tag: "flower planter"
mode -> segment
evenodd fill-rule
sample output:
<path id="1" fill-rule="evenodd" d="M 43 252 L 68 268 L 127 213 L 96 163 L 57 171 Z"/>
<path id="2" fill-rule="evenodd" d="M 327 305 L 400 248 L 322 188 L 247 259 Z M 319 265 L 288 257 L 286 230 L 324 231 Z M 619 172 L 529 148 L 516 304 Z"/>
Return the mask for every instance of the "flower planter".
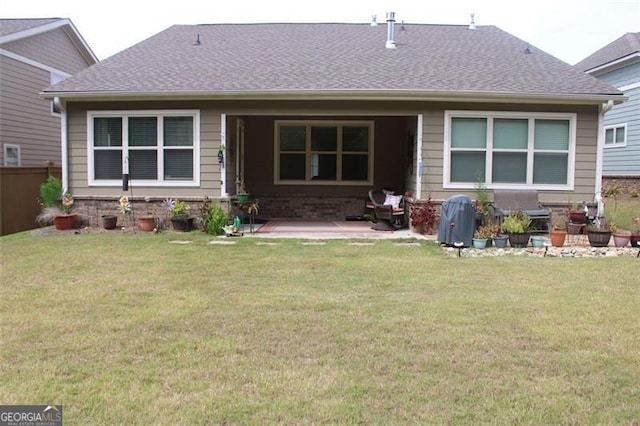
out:
<path id="1" fill-rule="evenodd" d="M 494 246 L 497 248 L 507 248 L 508 236 L 501 235 L 499 236 L 494 236 L 493 238 Z"/>
<path id="2" fill-rule="evenodd" d="M 61 215 L 57 215 L 54 219 L 54 225 L 57 230 L 69 230 L 74 228 L 74 224 L 77 214 L 63 214 Z"/>
<path id="3" fill-rule="evenodd" d="M 247 193 L 240 193 L 236 196 L 238 197 L 238 202 L 243 203 L 247 202 L 249 199 L 249 194 Z"/>
<path id="4" fill-rule="evenodd" d="M 632 247 L 640 247 L 640 234 L 632 234 L 630 238 L 630 243 Z"/>
<path id="5" fill-rule="evenodd" d="M 576 235 L 581 234 L 582 230 L 583 229 L 585 225 L 583 224 L 569 222 L 568 224 L 567 222 L 567 233 L 571 235 Z"/>
<path id="6" fill-rule="evenodd" d="M 586 221 L 586 212 L 582 211 L 573 211 L 569 213 L 569 218 L 570 222 L 581 224 L 584 224 Z"/>
<path id="7" fill-rule="evenodd" d="M 610 239 L 612 234 L 610 230 L 588 230 L 587 233 L 588 241 L 592 247 L 604 247 L 608 246 Z"/>
<path id="8" fill-rule="evenodd" d="M 530 237 L 531 237 L 530 233 L 512 233 L 508 234 L 509 239 L 509 243 L 511 247 L 518 248 L 522 248 L 527 246 L 529 242 Z"/>
<path id="9" fill-rule="evenodd" d="M 139 231 L 150 232 L 157 228 L 156 227 L 156 217 L 154 216 L 141 216 L 143 217 L 139 217 L 137 223 L 138 223 L 138 227 Z"/>
<path id="10" fill-rule="evenodd" d="M 617 247 L 625 247 L 630 244 L 629 243 L 631 238 L 631 232 L 629 231 L 621 231 L 613 233 L 614 245 Z"/>
<path id="11" fill-rule="evenodd" d="M 547 238 L 546 237 L 538 236 L 532 236 L 531 238 L 532 246 L 536 248 L 540 248 L 545 246 L 544 245 L 547 240 Z"/>
<path id="12" fill-rule="evenodd" d="M 172 226 L 175 231 L 182 232 L 188 232 L 192 230 L 193 226 L 193 222 L 194 218 L 192 217 L 173 217 L 171 220 Z"/>
<path id="13" fill-rule="evenodd" d="M 564 244 L 566 239 L 567 231 L 555 229 L 553 229 L 550 233 L 550 239 L 552 246 L 557 247 L 562 247 Z"/>
<path id="14" fill-rule="evenodd" d="M 117 224 L 117 216 L 113 215 L 102 215 L 103 228 L 107 230 L 112 230 L 116 228 Z"/>
<path id="15" fill-rule="evenodd" d="M 473 238 L 472 240 L 473 246 L 474 248 L 479 249 L 483 249 L 485 248 L 487 243 L 487 239 L 481 239 Z"/>

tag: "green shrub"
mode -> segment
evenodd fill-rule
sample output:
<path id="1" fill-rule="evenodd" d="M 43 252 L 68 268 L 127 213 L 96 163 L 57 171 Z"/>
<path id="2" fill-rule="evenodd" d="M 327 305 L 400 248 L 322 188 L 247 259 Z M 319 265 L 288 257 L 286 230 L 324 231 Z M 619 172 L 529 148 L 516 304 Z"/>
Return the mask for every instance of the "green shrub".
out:
<path id="1" fill-rule="evenodd" d="M 226 214 L 218 203 L 212 205 L 207 212 L 206 218 L 205 220 L 206 232 L 211 235 L 221 235 L 223 232 L 223 227 L 228 224 L 228 219 Z"/>
<path id="2" fill-rule="evenodd" d="M 55 207 L 59 207 L 61 204 L 61 198 L 63 190 L 62 182 L 54 176 L 50 175 L 45 183 L 41 184 L 40 189 L 40 194 L 42 203 L 45 208 Z"/>

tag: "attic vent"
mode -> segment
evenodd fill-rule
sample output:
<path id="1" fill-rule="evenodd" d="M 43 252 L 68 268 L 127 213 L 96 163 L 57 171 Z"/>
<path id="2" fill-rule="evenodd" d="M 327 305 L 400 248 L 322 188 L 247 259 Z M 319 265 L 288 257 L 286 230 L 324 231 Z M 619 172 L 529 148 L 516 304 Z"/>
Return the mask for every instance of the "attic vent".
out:
<path id="1" fill-rule="evenodd" d="M 375 26 L 379 25 L 377 23 L 377 15 L 373 14 L 375 15 L 372 15 L 370 26 Z"/>
<path id="2" fill-rule="evenodd" d="M 476 28 L 474 17 L 475 15 L 476 14 L 472 13 L 470 15 L 470 24 L 468 28 L 468 29 L 473 30 L 477 29 Z"/>
<path id="3" fill-rule="evenodd" d="M 387 40 L 385 46 L 388 49 L 396 49 L 396 44 L 394 40 L 394 33 L 395 13 L 393 12 L 388 12 L 386 16 L 387 26 Z"/>

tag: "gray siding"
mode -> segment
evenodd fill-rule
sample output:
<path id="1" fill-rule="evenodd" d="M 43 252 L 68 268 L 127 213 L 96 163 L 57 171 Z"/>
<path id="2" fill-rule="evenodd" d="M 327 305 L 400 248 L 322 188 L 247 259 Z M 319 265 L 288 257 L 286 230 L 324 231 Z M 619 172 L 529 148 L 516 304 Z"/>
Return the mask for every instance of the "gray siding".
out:
<path id="1" fill-rule="evenodd" d="M 618 88 L 621 87 L 640 82 L 640 62 L 615 70 L 602 75 L 597 75 L 597 78 Z"/>
<path id="2" fill-rule="evenodd" d="M 0 143 L 5 144 L 12 144 L 19 145 L 21 150 L 21 166 L 42 166 L 50 161 L 57 165 L 61 165 L 60 133 L 60 117 L 51 115 L 51 102 L 40 97 L 39 93 L 50 84 L 50 73 L 7 57 L 0 55 L 0 95 L 2 99 L 0 103 Z M 4 151 L 0 148 L 0 164 L 4 164 Z"/>
<path id="3" fill-rule="evenodd" d="M 423 114 L 422 138 L 423 143 L 422 191 L 419 198 L 426 198 L 431 194 L 435 200 L 443 200 L 464 191 L 442 189 L 444 133 L 444 111 L 448 109 L 499 110 L 537 112 L 577 112 L 577 136 L 575 191 L 550 191 L 540 194 L 543 202 L 566 203 L 571 200 L 592 200 L 595 189 L 596 141 L 598 114 L 596 106 L 567 107 L 531 105 L 424 103 L 389 104 L 385 103 L 343 102 L 339 104 L 323 102 L 257 102 L 244 104 L 237 102 L 185 102 L 88 103 L 73 103 L 69 105 L 70 186 L 75 196 L 92 197 L 118 197 L 122 195 L 121 187 L 88 187 L 86 115 L 87 110 L 184 109 L 198 109 L 201 113 L 201 188 L 160 187 L 134 188 L 134 196 L 195 198 L 204 196 L 219 197 L 221 173 L 217 160 L 217 152 L 220 145 L 220 114 L 228 114 L 229 125 L 234 126 L 236 117 L 244 118 L 246 126 L 246 183 L 249 190 L 258 194 L 284 195 L 288 194 L 341 195 L 366 194 L 368 187 L 334 186 L 273 186 L 273 120 L 281 118 L 330 119 L 374 119 L 376 132 L 374 186 L 405 186 L 404 190 L 412 190 L 415 170 L 408 172 L 408 141 L 410 133 L 415 131 L 416 115 Z M 233 162 L 228 151 L 227 165 L 232 168 Z M 228 141 L 228 149 L 235 150 L 233 141 Z M 234 182 L 229 180 L 228 189 L 233 192 Z M 228 136 L 234 133 L 233 129 L 227 129 Z"/>
<path id="4" fill-rule="evenodd" d="M 71 39 L 62 27 L 54 30 L 23 39 L 18 40 L 3 45 L 2 48 L 38 62 L 52 67 L 70 74 L 74 74 L 92 64 L 92 62 L 87 62 Z"/>

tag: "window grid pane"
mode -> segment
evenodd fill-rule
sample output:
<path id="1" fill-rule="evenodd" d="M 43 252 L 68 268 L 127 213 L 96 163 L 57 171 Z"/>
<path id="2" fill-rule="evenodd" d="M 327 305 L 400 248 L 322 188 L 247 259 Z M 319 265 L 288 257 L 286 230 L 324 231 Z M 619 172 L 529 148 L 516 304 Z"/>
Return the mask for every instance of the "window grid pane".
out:
<path id="1" fill-rule="evenodd" d="M 157 117 L 130 117 L 128 121 L 129 137 L 129 146 L 157 146 L 158 143 L 157 138 Z"/>
<path id="2" fill-rule="evenodd" d="M 569 149 L 569 120 L 535 120 L 535 125 L 534 148 L 537 150 L 563 150 L 565 151 Z"/>
<path id="3" fill-rule="evenodd" d="M 568 180 L 568 154 L 542 153 L 536 153 L 534 156 L 534 166 L 533 177 L 534 183 L 541 184 L 566 184 Z"/>
<path id="4" fill-rule="evenodd" d="M 452 148 L 475 148 L 482 149 L 486 148 L 487 123 L 487 119 L 483 118 L 452 118 L 451 143 Z"/>
<path id="5" fill-rule="evenodd" d="M 347 154 L 342 157 L 342 180 L 361 181 L 368 181 L 368 155 L 356 154 Z"/>
<path id="6" fill-rule="evenodd" d="M 451 174 L 450 178 L 451 182 L 477 182 L 478 180 L 485 181 L 485 152 L 472 152 L 456 151 L 451 153 Z"/>
<path id="7" fill-rule="evenodd" d="M 119 150 L 96 150 L 94 153 L 94 179 L 99 180 L 109 180 L 122 179 L 122 151 L 118 149 Z"/>
<path id="8" fill-rule="evenodd" d="M 122 146 L 122 118 L 118 117 L 111 117 L 107 118 L 94 118 L 93 125 L 93 131 L 94 147 L 101 147 Z"/>
<path id="9" fill-rule="evenodd" d="M 362 126 L 344 126 L 342 130 L 342 152 L 368 152 L 369 146 L 369 131 L 368 127 Z"/>
<path id="10" fill-rule="evenodd" d="M 493 144 L 493 149 L 528 149 L 528 120 L 524 119 L 494 119 Z"/>
<path id="11" fill-rule="evenodd" d="M 337 136 L 337 127 L 319 126 L 313 126 L 311 129 L 311 151 L 323 151 L 336 152 L 338 143 Z"/>
<path id="12" fill-rule="evenodd" d="M 527 175 L 527 153 L 511 152 L 494 152 L 493 155 L 492 174 L 493 178 L 493 182 L 500 183 L 526 183 Z"/>
<path id="13" fill-rule="evenodd" d="M 193 117 L 164 117 L 163 123 L 164 141 L 165 146 L 193 146 Z"/>
<path id="14" fill-rule="evenodd" d="M 281 126 L 279 131 L 280 141 L 280 151 L 306 151 L 306 126 Z"/>
<path id="15" fill-rule="evenodd" d="M 157 150 L 129 150 L 129 171 L 132 179 L 157 180 Z"/>
<path id="16" fill-rule="evenodd" d="M 620 128 L 616 128 L 616 134 L 615 143 L 624 143 L 625 139 L 625 127 L 618 127 Z"/>

